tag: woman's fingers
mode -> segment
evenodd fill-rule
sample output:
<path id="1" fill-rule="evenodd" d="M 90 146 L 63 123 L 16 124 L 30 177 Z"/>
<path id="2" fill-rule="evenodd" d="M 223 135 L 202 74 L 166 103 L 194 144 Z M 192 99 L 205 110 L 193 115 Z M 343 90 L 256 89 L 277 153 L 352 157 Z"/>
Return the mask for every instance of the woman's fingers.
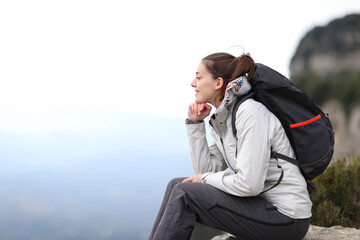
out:
<path id="1" fill-rule="evenodd" d="M 205 103 L 196 103 L 194 104 L 198 107 L 197 108 L 196 114 L 199 116 L 203 114 L 203 111 L 207 106 L 211 108 L 210 106 Z"/>
<path id="2" fill-rule="evenodd" d="M 192 181 L 194 178 L 194 176 L 187 178 L 182 181 L 183 182 L 192 182 Z"/>
<path id="3" fill-rule="evenodd" d="M 189 106 L 191 106 L 192 113 L 197 116 L 199 116 L 201 111 L 200 108 L 199 104 L 197 103 L 193 103 Z"/>
<path id="4" fill-rule="evenodd" d="M 183 180 L 182 182 L 201 182 L 201 177 L 202 179 L 203 174 L 199 174 L 192 176 Z"/>
<path id="5" fill-rule="evenodd" d="M 201 104 L 200 104 L 199 108 L 200 112 L 204 109 L 204 105 L 206 104 L 203 103 Z"/>
<path id="6" fill-rule="evenodd" d="M 210 105 L 206 104 L 204 104 L 204 108 L 206 108 L 206 110 L 211 111 L 212 107 Z"/>
<path id="7" fill-rule="evenodd" d="M 196 115 L 197 115 L 198 109 L 198 105 L 195 103 L 193 103 L 191 104 L 192 108 L 192 113 Z"/>
<path id="8" fill-rule="evenodd" d="M 201 122 L 204 118 L 208 116 L 211 110 L 211 106 L 205 103 L 191 103 L 189 106 L 188 115 L 188 119 L 192 120 L 196 122 Z"/>

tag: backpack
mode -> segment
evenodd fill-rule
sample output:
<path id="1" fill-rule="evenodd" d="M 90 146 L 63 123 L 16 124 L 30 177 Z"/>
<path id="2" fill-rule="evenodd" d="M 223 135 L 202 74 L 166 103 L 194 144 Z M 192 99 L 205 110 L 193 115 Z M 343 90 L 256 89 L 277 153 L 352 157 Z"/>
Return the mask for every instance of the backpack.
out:
<path id="1" fill-rule="evenodd" d="M 236 112 L 241 103 L 250 98 L 260 102 L 264 105 L 278 118 L 282 125 L 294 151 L 296 159 L 294 159 L 271 150 L 271 157 L 277 159 L 279 158 L 290 162 L 298 166 L 306 180 L 310 180 L 321 174 L 325 170 L 329 164 L 333 155 L 334 147 L 334 134 L 332 126 L 328 117 L 310 97 L 300 90 L 287 78 L 276 71 L 262 64 L 257 63 L 254 75 L 250 81 L 252 88 L 248 94 L 238 99 L 235 103 L 232 114 L 232 127 L 235 138 L 236 136 L 236 129 L 235 125 L 236 117 Z M 283 172 L 277 184 L 282 180 Z"/>

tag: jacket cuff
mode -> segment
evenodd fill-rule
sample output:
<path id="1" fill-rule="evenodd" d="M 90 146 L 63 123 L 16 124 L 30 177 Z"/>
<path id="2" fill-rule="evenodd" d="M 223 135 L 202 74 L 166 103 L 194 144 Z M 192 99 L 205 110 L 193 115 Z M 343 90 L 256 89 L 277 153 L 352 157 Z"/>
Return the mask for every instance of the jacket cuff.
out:
<path id="1" fill-rule="evenodd" d="M 201 182 L 203 183 L 206 183 L 206 179 L 205 178 L 210 175 L 214 173 L 212 172 L 206 172 L 206 174 L 205 172 L 201 178 Z"/>
<path id="2" fill-rule="evenodd" d="M 194 121 L 190 120 L 188 118 L 185 120 L 185 124 L 199 124 L 205 121 L 202 120 L 200 123 L 195 123 Z"/>
<path id="3" fill-rule="evenodd" d="M 186 127 L 189 133 L 194 134 L 196 132 L 201 131 L 199 132 L 203 132 L 207 131 L 205 129 L 205 123 L 203 120 L 201 123 L 195 124 L 197 123 L 191 124 L 185 124 Z"/>

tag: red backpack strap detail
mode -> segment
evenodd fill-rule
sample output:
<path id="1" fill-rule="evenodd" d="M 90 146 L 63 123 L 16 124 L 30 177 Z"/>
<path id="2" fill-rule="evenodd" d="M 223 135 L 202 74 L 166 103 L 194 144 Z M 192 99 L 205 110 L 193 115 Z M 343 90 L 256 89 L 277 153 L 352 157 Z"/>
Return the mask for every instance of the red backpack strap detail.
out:
<path id="1" fill-rule="evenodd" d="M 306 125 L 316 121 L 321 118 L 321 115 L 320 114 L 315 117 L 306 121 L 301 122 L 293 124 L 290 124 L 290 128 L 294 128 Z"/>

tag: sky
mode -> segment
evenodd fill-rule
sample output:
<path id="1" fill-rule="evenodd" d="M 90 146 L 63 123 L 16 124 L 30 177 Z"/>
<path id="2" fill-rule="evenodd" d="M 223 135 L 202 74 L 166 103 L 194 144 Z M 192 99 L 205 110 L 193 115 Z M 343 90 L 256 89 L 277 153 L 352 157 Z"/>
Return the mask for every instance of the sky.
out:
<path id="1" fill-rule="evenodd" d="M 71 120 L 63 121 L 53 117 L 55 111 L 73 112 L 87 110 L 98 110 L 151 115 L 169 118 L 186 118 L 188 104 L 194 100 L 194 91 L 190 86 L 198 64 L 203 57 L 214 52 L 227 51 L 238 56 L 244 51 L 250 53 L 255 60 L 270 66 L 285 75 L 289 76 L 289 62 L 300 40 L 306 32 L 316 26 L 321 26 L 336 18 L 342 17 L 348 14 L 360 12 L 360 2 L 356 0 L 313 0 L 291 1 L 285 0 L 261 1 L 225 0 L 221 1 L 207 0 L 188 0 L 176 1 L 154 0 L 117 1 L 111 0 L 64 0 L 60 1 L 38 0 L 14 0 L 0 2 L 0 129 L 24 131 L 40 131 L 47 128 L 49 124 L 59 127 L 73 124 Z"/>

